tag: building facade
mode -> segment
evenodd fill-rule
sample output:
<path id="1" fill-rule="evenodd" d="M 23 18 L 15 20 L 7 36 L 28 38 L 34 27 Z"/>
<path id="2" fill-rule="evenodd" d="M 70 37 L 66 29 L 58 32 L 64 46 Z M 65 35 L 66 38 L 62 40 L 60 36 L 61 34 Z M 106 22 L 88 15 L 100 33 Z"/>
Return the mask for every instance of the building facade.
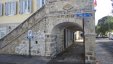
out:
<path id="1" fill-rule="evenodd" d="M 67 48 L 74 43 L 74 37 L 73 39 L 74 33 L 74 32 L 78 31 L 82 31 L 84 34 L 84 53 L 85 63 L 88 64 L 95 64 L 95 54 L 94 50 L 95 46 L 95 28 L 94 15 L 94 11 L 92 11 L 93 5 L 93 1 L 91 0 L 46 0 L 46 4 L 34 13 L 17 27 L 7 35 L 1 39 L 0 40 L 0 54 L 10 54 L 23 55 L 27 55 L 31 54 L 32 55 L 45 56 L 49 56 L 53 57 L 62 52 Z M 74 13 L 82 14 L 84 13 L 82 12 L 87 13 L 91 15 L 85 15 L 91 17 L 84 17 L 86 18 L 81 17 L 77 17 L 79 16 Z M 21 11 L 25 8 L 23 6 L 23 8 Z"/>
<path id="2" fill-rule="evenodd" d="M 0 38 L 2 38 L 3 37 L 11 31 L 16 27 L 30 16 L 45 4 L 44 0 L 0 0 Z"/>

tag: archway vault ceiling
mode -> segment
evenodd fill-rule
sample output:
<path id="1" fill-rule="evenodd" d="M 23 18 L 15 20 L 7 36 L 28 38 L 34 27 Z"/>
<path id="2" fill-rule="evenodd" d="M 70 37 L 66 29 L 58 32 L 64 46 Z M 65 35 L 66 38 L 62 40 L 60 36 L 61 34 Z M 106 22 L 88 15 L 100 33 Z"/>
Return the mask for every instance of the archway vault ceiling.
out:
<path id="1" fill-rule="evenodd" d="M 81 26 L 79 24 L 72 22 L 64 22 L 59 24 L 55 26 L 54 25 L 53 32 L 54 30 L 59 28 L 60 29 L 68 29 L 74 32 L 77 31 L 82 31 L 83 30 Z"/>

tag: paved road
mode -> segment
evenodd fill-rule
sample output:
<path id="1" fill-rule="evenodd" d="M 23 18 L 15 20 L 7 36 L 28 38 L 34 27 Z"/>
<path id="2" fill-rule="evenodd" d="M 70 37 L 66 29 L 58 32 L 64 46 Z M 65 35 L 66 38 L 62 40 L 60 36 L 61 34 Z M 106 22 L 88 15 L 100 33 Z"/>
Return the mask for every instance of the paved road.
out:
<path id="1" fill-rule="evenodd" d="M 60 54 L 54 58 L 52 59 L 48 57 L 44 57 L 34 56 L 35 57 L 22 56 L 12 55 L 14 56 L 10 55 L 0 55 L 0 64 L 84 64 L 84 53 L 83 44 L 74 44 L 70 47 L 64 52 Z"/>
<path id="2" fill-rule="evenodd" d="M 113 64 L 113 40 L 103 39 L 100 39 L 96 40 L 96 51 L 95 49 L 96 52 L 96 56 L 97 60 L 99 63 L 100 64 Z"/>

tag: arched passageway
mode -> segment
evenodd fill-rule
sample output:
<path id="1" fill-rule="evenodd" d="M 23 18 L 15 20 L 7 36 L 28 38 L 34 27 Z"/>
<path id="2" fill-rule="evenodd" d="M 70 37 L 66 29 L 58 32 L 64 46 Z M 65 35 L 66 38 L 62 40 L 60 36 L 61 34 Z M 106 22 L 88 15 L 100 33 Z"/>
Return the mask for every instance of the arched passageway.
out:
<path id="1" fill-rule="evenodd" d="M 84 50 L 85 52 L 83 41 L 80 43 L 76 42 L 75 38 L 76 39 L 75 31 L 76 32 L 77 31 L 81 31 L 82 33 L 82 29 L 83 30 L 81 26 L 79 26 L 79 24 L 72 22 L 62 22 L 64 23 L 60 23 L 55 26 L 54 27 L 52 30 L 52 35 L 56 36 L 55 37 L 54 42 L 56 45 L 56 49 L 55 47 L 56 54 L 55 55 L 59 56 L 55 58 L 63 57 L 64 59 L 71 59 L 69 60 L 73 59 L 75 61 L 70 61 L 70 62 L 74 63 L 78 62 L 76 63 L 82 62 L 80 63 L 84 63 L 84 60 L 85 56 L 84 58 L 85 53 Z M 56 60 L 56 59 L 53 60 L 52 61 L 53 64 L 54 60 L 55 60 L 55 64 L 57 61 L 61 61 L 58 59 Z M 63 60 L 65 61 L 67 60 Z M 51 64 L 51 62 L 49 63 Z"/>

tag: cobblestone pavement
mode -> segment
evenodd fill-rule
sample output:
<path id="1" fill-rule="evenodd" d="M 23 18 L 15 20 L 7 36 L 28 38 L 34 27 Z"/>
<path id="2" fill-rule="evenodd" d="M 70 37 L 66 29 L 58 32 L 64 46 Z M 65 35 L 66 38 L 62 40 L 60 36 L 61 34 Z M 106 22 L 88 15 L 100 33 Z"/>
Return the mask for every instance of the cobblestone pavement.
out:
<path id="1" fill-rule="evenodd" d="M 99 39 L 97 40 L 96 41 L 96 51 L 95 49 L 96 53 L 96 58 L 98 63 L 101 64 L 113 64 L 113 40 L 103 39 Z"/>
<path id="2" fill-rule="evenodd" d="M 56 58 L 50 59 L 50 57 L 42 57 L 36 56 L 32 57 L 24 56 L 10 55 L 0 55 L 0 64 L 84 64 L 84 52 L 83 45 L 81 44 L 77 44 L 75 45 L 76 44 L 73 45 L 64 52 L 55 57 Z"/>

